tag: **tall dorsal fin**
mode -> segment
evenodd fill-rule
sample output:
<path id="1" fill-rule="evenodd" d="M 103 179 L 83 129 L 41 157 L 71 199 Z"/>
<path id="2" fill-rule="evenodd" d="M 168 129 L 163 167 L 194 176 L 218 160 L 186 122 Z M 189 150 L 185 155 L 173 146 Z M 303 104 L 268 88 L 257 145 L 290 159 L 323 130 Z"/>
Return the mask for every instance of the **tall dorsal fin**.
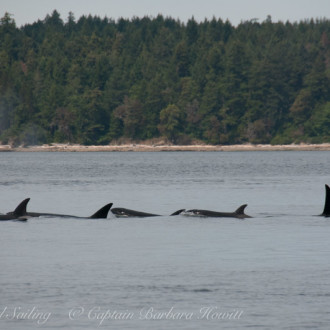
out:
<path id="1" fill-rule="evenodd" d="M 235 212 L 235 213 L 240 215 L 244 214 L 244 211 L 247 206 L 247 204 L 243 204 L 245 205 L 241 205 Z"/>
<path id="2" fill-rule="evenodd" d="M 26 208 L 27 204 L 30 200 L 30 198 L 27 198 L 21 202 L 16 208 L 13 212 L 14 215 L 18 217 L 26 215 Z"/>
<path id="3" fill-rule="evenodd" d="M 326 193 L 324 209 L 322 215 L 329 216 L 330 214 L 330 188 L 327 184 L 325 185 Z"/>
<path id="4" fill-rule="evenodd" d="M 95 213 L 88 218 L 96 219 L 95 218 L 101 219 L 102 218 L 107 218 L 108 214 L 109 211 L 113 204 L 114 203 L 110 203 L 104 206 Z"/>

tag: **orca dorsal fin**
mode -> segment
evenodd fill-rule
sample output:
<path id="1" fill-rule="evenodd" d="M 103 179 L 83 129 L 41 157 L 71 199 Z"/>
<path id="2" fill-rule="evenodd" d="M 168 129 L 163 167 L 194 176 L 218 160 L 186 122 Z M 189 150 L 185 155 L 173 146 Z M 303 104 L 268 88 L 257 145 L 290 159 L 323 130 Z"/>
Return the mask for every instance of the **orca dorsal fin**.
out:
<path id="1" fill-rule="evenodd" d="M 184 213 L 185 209 L 182 209 L 178 210 L 170 215 L 171 216 L 180 215 L 183 211 Z"/>
<path id="2" fill-rule="evenodd" d="M 326 193 L 324 209 L 322 215 L 329 216 L 330 214 L 330 188 L 327 184 L 325 185 Z"/>
<path id="3" fill-rule="evenodd" d="M 30 198 L 27 198 L 21 202 L 16 208 L 13 212 L 13 216 L 14 215 L 18 217 L 26 215 L 26 210 L 27 204 L 30 200 Z"/>
<path id="4" fill-rule="evenodd" d="M 241 215 L 245 214 L 244 211 L 247 206 L 247 204 L 244 204 L 242 205 L 238 208 L 237 209 L 235 212 L 235 214 Z"/>
<path id="5" fill-rule="evenodd" d="M 97 219 L 107 218 L 108 214 L 109 211 L 113 204 L 114 203 L 110 203 L 104 206 L 95 213 L 88 218 L 90 218 L 94 219 L 99 218 Z"/>

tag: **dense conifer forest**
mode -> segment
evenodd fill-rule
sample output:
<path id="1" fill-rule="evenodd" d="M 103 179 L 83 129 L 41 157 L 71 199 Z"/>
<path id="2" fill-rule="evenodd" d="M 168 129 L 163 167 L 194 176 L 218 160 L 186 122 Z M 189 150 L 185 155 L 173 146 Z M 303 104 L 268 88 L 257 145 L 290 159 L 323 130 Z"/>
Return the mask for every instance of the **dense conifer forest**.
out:
<path id="1" fill-rule="evenodd" d="M 62 143 L 103 144 L 122 140 L 139 141 L 162 137 L 175 144 L 187 144 L 197 140 L 212 144 L 263 143 L 280 144 L 306 142 L 315 143 L 330 142 L 330 20 L 324 19 L 295 22 L 272 22 L 270 15 L 263 21 L 254 20 L 242 22 L 234 27 L 230 22 L 215 18 L 198 23 L 192 18 L 185 23 L 163 16 L 115 20 L 84 15 L 77 20 L 71 12 L 64 21 L 56 10 L 42 20 L 17 28 L 13 15 L 5 13 L 0 22 L 0 140 L 2 144 L 26 145 L 56 142 Z"/>

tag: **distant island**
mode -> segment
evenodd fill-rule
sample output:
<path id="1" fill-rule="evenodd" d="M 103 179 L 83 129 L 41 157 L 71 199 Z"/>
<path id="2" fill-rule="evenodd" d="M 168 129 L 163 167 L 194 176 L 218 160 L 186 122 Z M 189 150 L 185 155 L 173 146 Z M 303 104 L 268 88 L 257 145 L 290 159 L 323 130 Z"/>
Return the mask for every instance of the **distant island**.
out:
<path id="1" fill-rule="evenodd" d="M 112 20 L 95 16 L 83 16 L 77 19 L 70 13 L 64 21 L 55 10 L 43 20 L 17 28 L 13 13 L 5 13 L 0 22 L 0 139 L 1 149 L 19 150 L 21 146 L 48 146 L 52 151 L 57 143 L 67 148 L 109 148 L 117 141 L 139 141 L 139 145 L 151 139 L 166 139 L 172 145 L 167 148 L 200 148 L 229 149 L 238 144 L 247 150 L 257 145 L 267 145 L 272 149 L 279 145 L 300 146 L 330 144 L 330 19 L 273 23 L 269 15 L 265 21 L 252 20 L 233 26 L 230 22 L 215 18 L 198 23 L 192 18 L 186 23 L 164 16 Z"/>

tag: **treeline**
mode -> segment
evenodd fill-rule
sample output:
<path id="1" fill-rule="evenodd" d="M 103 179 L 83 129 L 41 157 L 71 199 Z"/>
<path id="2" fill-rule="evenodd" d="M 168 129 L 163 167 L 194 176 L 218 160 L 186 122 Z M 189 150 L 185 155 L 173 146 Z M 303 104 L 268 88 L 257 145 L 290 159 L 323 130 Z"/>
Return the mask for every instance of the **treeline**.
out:
<path id="1" fill-rule="evenodd" d="M 0 22 L 0 142 L 15 144 L 35 144 L 57 142 L 68 142 L 86 144 L 106 144 L 119 139 L 144 140 L 163 136 L 173 143 L 189 143 L 194 140 L 201 140 L 211 144 L 259 143 L 330 142 L 330 19 L 310 20 L 293 23 L 272 23 L 270 15 L 263 23 L 255 20 L 243 22 L 235 28 L 230 22 L 215 18 L 198 23 L 192 18 L 186 23 L 163 16 L 115 20 L 84 15 L 77 20 L 71 12 L 64 23 L 56 10 L 55 11 L 43 20 L 18 28 L 10 14 L 5 13 Z"/>

